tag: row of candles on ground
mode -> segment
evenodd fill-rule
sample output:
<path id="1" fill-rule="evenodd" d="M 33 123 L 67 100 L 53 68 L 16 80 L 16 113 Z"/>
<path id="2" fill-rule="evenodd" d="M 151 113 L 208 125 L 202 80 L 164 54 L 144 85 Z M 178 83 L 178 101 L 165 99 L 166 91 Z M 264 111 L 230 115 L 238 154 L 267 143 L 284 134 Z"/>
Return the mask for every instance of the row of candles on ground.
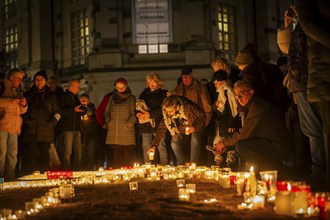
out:
<path id="1" fill-rule="evenodd" d="M 43 196 L 39 198 L 35 198 L 31 201 L 25 202 L 25 210 L 17 210 L 13 212 L 13 210 L 11 209 L 4 209 L 0 210 L 0 219 L 24 219 L 28 216 L 33 215 L 35 215 L 46 210 L 47 208 L 56 206 L 60 204 L 61 204 L 61 199 L 67 199 L 71 198 L 75 195 L 74 191 L 74 187 L 70 180 L 62 180 L 59 187 L 49 189 L 49 191 Z"/>
<path id="2" fill-rule="evenodd" d="M 6 182 L 0 182 L 1 189 L 5 190 L 7 189 L 24 188 L 45 187 L 58 186 L 61 179 L 65 179 L 72 178 L 72 183 L 75 185 L 103 184 L 116 183 L 124 181 L 128 182 L 132 179 L 141 178 L 148 180 L 173 180 L 182 178 L 191 179 L 199 179 L 218 180 L 225 185 L 223 187 L 230 187 L 230 182 L 233 183 L 235 176 L 230 176 L 230 168 L 220 168 L 214 165 L 210 168 L 203 166 L 197 166 L 194 162 L 190 165 L 182 166 L 165 166 L 146 164 L 141 166 L 136 163 L 134 167 L 112 170 L 104 170 L 101 168 L 97 171 L 78 172 L 66 171 L 50 171 L 43 174 L 36 170 L 33 175 L 25 176 L 18 181 Z"/>

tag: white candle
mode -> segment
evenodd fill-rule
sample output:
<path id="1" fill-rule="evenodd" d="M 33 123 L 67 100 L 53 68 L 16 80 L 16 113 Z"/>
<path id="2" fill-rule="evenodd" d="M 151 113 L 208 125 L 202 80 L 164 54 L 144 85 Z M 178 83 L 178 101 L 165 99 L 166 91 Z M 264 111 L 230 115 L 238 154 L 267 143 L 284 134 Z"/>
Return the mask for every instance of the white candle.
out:
<path id="1" fill-rule="evenodd" d="M 190 194 L 189 189 L 183 188 L 179 188 L 179 192 L 178 190 L 179 195 L 179 199 L 182 200 L 189 200 L 190 198 Z"/>
<path id="2" fill-rule="evenodd" d="M 255 209 L 264 208 L 265 201 L 265 197 L 261 195 L 257 195 L 253 198 L 252 202 L 253 204 L 253 208 Z"/>
<path id="3" fill-rule="evenodd" d="M 275 212 L 276 214 L 285 215 L 292 215 L 293 213 L 293 200 L 294 196 L 291 191 L 291 187 L 289 184 L 288 189 L 290 190 L 286 191 L 280 191 L 276 192 L 275 197 Z"/>
<path id="4" fill-rule="evenodd" d="M 254 168 L 255 167 L 251 166 L 250 171 L 250 184 L 251 188 L 250 190 L 253 195 L 257 194 L 256 193 L 256 179 L 255 175 Z"/>

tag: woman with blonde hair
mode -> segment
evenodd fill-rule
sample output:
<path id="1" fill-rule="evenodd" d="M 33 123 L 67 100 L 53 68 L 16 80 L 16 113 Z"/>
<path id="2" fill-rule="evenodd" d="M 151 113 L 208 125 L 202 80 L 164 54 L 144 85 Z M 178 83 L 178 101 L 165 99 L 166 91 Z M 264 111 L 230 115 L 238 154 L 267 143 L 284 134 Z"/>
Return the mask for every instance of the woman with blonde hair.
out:
<path id="1" fill-rule="evenodd" d="M 146 77 L 146 88 L 142 92 L 137 102 L 136 108 L 137 112 L 136 115 L 139 122 L 138 126 L 139 132 L 142 136 L 142 140 L 143 154 L 144 162 L 151 162 L 147 153 L 158 127 L 162 119 L 162 101 L 166 98 L 167 94 L 167 90 L 164 89 L 164 86 L 160 78 L 157 73 L 151 71 Z M 158 150 L 160 162 L 163 166 L 164 165 L 168 164 L 168 154 L 165 141 L 165 135 L 161 140 L 158 146 Z"/>

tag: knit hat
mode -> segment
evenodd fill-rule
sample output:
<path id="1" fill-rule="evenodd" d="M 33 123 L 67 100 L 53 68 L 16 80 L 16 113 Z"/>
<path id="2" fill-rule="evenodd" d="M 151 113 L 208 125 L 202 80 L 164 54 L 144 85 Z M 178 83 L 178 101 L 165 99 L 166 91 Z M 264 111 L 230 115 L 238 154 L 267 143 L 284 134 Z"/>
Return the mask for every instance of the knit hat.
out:
<path id="1" fill-rule="evenodd" d="M 188 66 L 186 66 L 182 68 L 181 71 L 181 75 L 188 75 L 192 73 L 192 68 Z"/>
<path id="2" fill-rule="evenodd" d="M 116 83 L 121 83 L 126 85 L 126 87 L 128 83 L 126 79 L 121 77 L 117 79 L 116 78 L 114 85 L 118 84 Z"/>
<path id="3" fill-rule="evenodd" d="M 226 72 L 223 70 L 219 70 L 215 72 L 213 76 L 213 81 L 217 80 L 218 81 L 223 81 L 227 79 L 228 79 L 228 77 L 227 72 Z"/>
<path id="4" fill-rule="evenodd" d="M 251 53 L 252 52 L 250 52 L 246 50 L 242 50 L 240 51 L 239 51 L 236 57 L 236 60 L 235 61 L 236 65 L 248 65 L 254 62 L 254 59 Z"/>
<path id="5" fill-rule="evenodd" d="M 47 79 L 47 74 L 45 70 L 41 70 L 37 72 L 34 76 L 34 81 L 37 76 L 42 76 L 47 82 L 48 77 Z"/>

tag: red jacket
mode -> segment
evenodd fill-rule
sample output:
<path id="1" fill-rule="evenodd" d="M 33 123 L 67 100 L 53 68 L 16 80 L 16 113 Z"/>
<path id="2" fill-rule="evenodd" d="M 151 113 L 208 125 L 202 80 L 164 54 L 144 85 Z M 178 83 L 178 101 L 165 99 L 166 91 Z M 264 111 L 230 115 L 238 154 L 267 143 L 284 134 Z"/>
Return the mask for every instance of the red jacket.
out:
<path id="1" fill-rule="evenodd" d="M 112 92 L 111 92 L 107 94 L 103 97 L 103 98 L 101 102 L 97 108 L 96 111 L 96 118 L 98 123 L 102 126 L 105 122 L 104 116 L 103 114 L 108 103 L 109 99 L 112 94 Z"/>

